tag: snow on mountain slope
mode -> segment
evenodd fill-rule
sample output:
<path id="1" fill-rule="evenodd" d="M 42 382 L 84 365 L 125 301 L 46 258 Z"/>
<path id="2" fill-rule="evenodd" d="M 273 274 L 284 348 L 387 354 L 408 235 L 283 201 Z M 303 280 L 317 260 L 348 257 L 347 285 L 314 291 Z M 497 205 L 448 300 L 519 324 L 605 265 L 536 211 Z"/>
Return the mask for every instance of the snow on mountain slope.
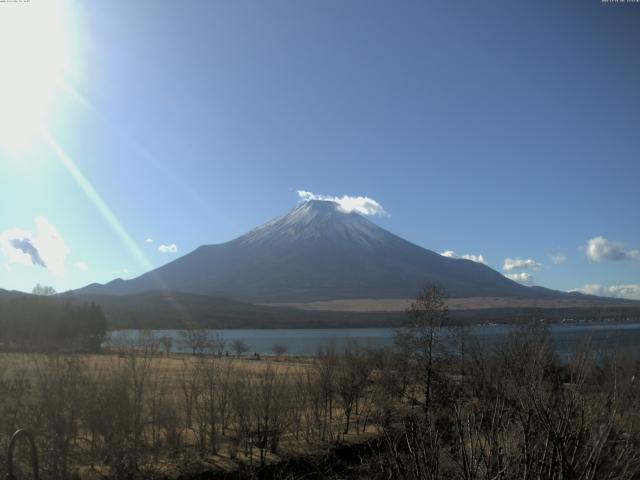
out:
<path id="1" fill-rule="evenodd" d="M 340 210 L 336 203 L 328 201 L 313 200 L 304 202 L 288 213 L 252 230 L 235 241 L 241 244 L 247 246 L 269 243 L 285 245 L 301 242 L 349 242 L 364 248 L 370 248 L 385 242 L 392 234 L 382 229 L 355 212 L 345 213 Z"/>
<path id="2" fill-rule="evenodd" d="M 224 244 L 203 246 L 172 262 L 132 280 L 117 279 L 105 285 L 91 284 L 78 292 L 122 295 L 160 289 L 221 296 L 260 303 L 295 302 L 357 298 L 411 298 L 426 284 L 440 283 L 454 297 L 491 296 L 533 298 L 564 297 L 565 293 L 531 289 L 510 280 L 485 265 L 468 260 L 448 258 L 413 244 L 385 230 L 357 213 L 344 213 L 335 202 L 312 200 L 300 204 L 288 213 L 252 230 L 244 235 Z"/>

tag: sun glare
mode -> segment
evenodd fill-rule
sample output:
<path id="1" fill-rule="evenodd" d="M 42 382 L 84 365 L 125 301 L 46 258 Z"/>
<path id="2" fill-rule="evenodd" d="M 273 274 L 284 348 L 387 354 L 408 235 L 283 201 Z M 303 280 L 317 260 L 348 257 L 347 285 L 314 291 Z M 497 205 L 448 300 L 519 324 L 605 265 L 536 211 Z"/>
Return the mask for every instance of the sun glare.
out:
<path id="1" fill-rule="evenodd" d="M 63 15 L 64 11 L 63 2 L 58 0 L 31 0 L 30 2 L 18 3 L 7 2 L 0 4 L 0 147 L 12 151 L 18 150 L 28 144 L 45 119 L 68 64 L 68 47 Z"/>

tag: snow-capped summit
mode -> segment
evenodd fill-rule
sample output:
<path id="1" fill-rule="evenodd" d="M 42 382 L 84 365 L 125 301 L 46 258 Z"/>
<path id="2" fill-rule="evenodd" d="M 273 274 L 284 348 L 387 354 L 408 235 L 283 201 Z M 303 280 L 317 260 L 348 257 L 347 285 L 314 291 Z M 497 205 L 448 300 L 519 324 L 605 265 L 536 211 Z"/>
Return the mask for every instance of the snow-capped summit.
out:
<path id="1" fill-rule="evenodd" d="M 389 239 L 390 233 L 377 226 L 359 214 L 342 210 L 339 204 L 332 201 L 320 200 L 310 200 L 302 202 L 295 208 L 286 214 L 256 228 L 234 241 L 245 245 L 266 244 L 285 244 L 303 241 L 308 242 L 336 242 L 345 241 L 354 242 L 364 247 L 372 247 L 377 244 L 383 243 Z"/>

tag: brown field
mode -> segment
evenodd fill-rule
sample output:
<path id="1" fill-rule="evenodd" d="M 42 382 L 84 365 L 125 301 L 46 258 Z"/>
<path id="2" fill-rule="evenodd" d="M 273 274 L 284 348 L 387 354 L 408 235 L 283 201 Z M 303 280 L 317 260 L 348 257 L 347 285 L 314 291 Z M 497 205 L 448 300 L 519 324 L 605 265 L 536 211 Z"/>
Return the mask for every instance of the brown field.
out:
<path id="1" fill-rule="evenodd" d="M 300 374 L 310 369 L 316 363 L 312 357 L 294 357 L 284 356 L 280 358 L 272 356 L 263 356 L 258 360 L 245 356 L 240 358 L 232 357 L 207 357 L 173 353 L 167 355 L 157 353 L 143 356 L 149 363 L 147 370 L 149 378 L 158 376 L 168 385 L 175 386 L 177 382 L 185 371 L 203 362 L 215 362 L 217 368 L 226 369 L 230 368 L 239 375 L 246 375 L 255 376 L 270 368 L 274 370 L 277 375 L 283 377 Z M 12 377 L 19 374 L 30 380 L 35 379 L 43 364 L 51 359 L 51 355 L 45 354 L 21 353 L 0 353 L 0 373 L 5 376 Z M 74 354 L 60 357 L 68 359 L 72 358 L 80 360 L 88 375 L 95 377 L 124 368 L 130 360 L 129 354 L 114 352 L 106 352 L 102 354 Z"/>
<path id="2" fill-rule="evenodd" d="M 569 299 L 537 300 L 518 298 L 496 297 L 471 297 L 467 298 L 448 298 L 448 305 L 451 310 L 472 310 L 514 308 L 590 308 L 603 306 L 603 301 L 595 299 Z M 369 312 L 403 312 L 413 303 L 414 299 L 365 299 L 345 299 L 320 301 L 305 303 L 280 303 L 271 305 L 298 308 L 303 310 L 324 311 Z M 605 305 L 609 307 L 622 306 L 628 306 L 630 302 L 610 300 Z"/>

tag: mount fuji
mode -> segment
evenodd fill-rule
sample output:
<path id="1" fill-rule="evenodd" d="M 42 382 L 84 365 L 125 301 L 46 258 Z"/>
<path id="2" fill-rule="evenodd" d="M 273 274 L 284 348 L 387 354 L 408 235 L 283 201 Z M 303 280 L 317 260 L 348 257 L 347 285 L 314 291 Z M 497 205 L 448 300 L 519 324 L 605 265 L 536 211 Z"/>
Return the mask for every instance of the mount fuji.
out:
<path id="1" fill-rule="evenodd" d="M 536 287 L 526 287 L 511 280 L 487 266 L 470 260 L 449 258 L 409 242 L 380 227 L 357 213 L 343 211 L 336 202 L 312 200 L 301 203 L 288 213 L 252 230 L 244 235 L 223 244 L 202 246 L 174 261 L 131 280 L 118 279 L 103 285 L 92 284 L 75 291 L 80 294 L 127 295 L 160 290 L 229 298 L 246 302 L 268 304 L 354 299 L 412 299 L 422 287 L 428 284 L 441 284 L 451 297 L 500 297 L 537 299 L 570 298 L 574 295 Z"/>

